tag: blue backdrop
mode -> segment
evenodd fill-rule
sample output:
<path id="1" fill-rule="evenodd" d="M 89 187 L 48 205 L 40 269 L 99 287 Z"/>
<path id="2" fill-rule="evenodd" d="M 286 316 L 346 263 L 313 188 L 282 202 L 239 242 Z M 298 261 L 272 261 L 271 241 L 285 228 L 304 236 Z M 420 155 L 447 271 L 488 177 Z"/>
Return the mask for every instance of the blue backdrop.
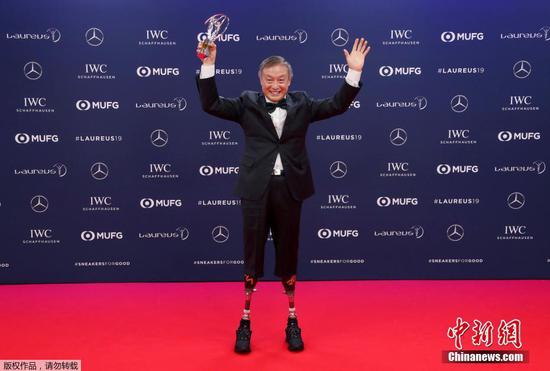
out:
<path id="1" fill-rule="evenodd" d="M 259 2 L 183 1 L 73 1 L 33 2 L 12 0 L 1 2 L 1 171 L 0 214 L 1 218 L 0 283 L 59 282 L 241 280 L 242 268 L 242 238 L 239 200 L 231 195 L 244 142 L 239 126 L 206 115 L 200 109 L 194 79 L 200 64 L 194 52 L 206 18 L 218 12 L 230 16 L 229 30 L 219 43 L 217 82 L 222 96 L 237 96 L 244 89 L 259 89 L 257 67 L 262 58 L 279 53 L 293 64 L 295 76 L 290 89 L 305 90 L 317 98 L 333 94 L 347 73 L 342 48 L 350 48 L 355 37 L 365 36 L 372 46 L 363 75 L 364 88 L 345 115 L 310 126 L 308 143 L 317 194 L 303 203 L 299 279 L 444 279 L 467 278 L 550 278 L 550 240 L 546 228 L 549 218 L 547 133 L 550 72 L 550 4 L 546 1 L 298 1 Z M 272 253 L 268 253 L 267 272 L 273 265 Z"/>

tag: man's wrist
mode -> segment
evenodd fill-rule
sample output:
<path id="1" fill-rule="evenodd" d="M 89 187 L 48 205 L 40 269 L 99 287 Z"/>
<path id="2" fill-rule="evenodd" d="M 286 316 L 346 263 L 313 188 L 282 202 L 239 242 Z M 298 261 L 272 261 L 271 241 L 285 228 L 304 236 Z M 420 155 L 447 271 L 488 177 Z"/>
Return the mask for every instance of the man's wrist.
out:
<path id="1" fill-rule="evenodd" d="M 347 83 L 351 85 L 351 86 L 358 87 L 362 72 L 351 68 L 348 68 L 348 72 L 345 79 Z"/>
<path id="2" fill-rule="evenodd" d="M 209 78 L 215 76 L 215 64 L 202 64 L 201 67 L 200 74 L 200 78 L 203 79 Z"/>

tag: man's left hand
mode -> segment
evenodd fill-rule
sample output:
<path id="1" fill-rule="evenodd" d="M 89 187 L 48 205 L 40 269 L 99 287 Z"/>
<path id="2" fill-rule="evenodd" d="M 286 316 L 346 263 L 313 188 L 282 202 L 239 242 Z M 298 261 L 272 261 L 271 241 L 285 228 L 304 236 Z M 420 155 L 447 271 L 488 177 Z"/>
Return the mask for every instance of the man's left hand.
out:
<path id="1" fill-rule="evenodd" d="M 363 38 L 360 39 L 356 39 L 350 54 L 346 49 L 343 50 L 345 55 L 348 66 L 350 68 L 357 71 L 362 71 L 363 66 L 365 58 L 370 50 L 370 46 L 367 46 L 367 41 Z"/>

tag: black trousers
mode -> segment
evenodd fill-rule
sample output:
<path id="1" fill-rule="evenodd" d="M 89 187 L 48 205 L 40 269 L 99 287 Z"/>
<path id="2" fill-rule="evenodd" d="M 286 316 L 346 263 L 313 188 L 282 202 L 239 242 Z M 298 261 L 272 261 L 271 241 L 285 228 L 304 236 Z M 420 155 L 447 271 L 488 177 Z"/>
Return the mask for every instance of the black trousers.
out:
<path id="1" fill-rule="evenodd" d="M 291 195 L 284 176 L 277 176 L 273 175 L 266 191 L 259 200 L 252 200 L 241 198 L 241 206 L 243 218 L 244 258 L 244 273 L 259 278 L 264 275 L 264 259 L 265 247 L 270 228 L 272 233 L 275 249 L 275 275 L 279 277 L 288 277 L 297 273 L 300 221 L 302 201 L 295 200 Z"/>

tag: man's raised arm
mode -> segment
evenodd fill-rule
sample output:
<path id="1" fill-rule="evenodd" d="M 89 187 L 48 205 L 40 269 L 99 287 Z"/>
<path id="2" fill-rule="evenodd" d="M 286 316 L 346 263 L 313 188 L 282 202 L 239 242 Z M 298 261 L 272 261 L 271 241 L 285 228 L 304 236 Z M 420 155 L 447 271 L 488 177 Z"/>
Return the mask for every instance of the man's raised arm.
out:
<path id="1" fill-rule="evenodd" d="M 333 97 L 319 100 L 311 100 L 312 122 L 329 118 L 336 115 L 344 113 L 349 107 L 362 85 L 360 81 L 362 71 L 365 59 L 370 50 L 370 46 L 367 46 L 367 42 L 364 38 L 356 39 L 350 54 L 346 49 L 343 50 L 348 67 L 348 72 L 343 85 Z"/>
<path id="2" fill-rule="evenodd" d="M 199 74 L 196 78 L 202 109 L 206 112 L 220 118 L 238 122 L 241 115 L 242 103 L 240 98 L 224 98 L 219 96 L 214 77 L 215 75 L 215 64 L 217 49 L 216 44 L 212 43 L 208 46 L 208 56 L 203 59 L 203 63 Z M 201 43 L 198 44 L 197 51 L 198 51 Z"/>

